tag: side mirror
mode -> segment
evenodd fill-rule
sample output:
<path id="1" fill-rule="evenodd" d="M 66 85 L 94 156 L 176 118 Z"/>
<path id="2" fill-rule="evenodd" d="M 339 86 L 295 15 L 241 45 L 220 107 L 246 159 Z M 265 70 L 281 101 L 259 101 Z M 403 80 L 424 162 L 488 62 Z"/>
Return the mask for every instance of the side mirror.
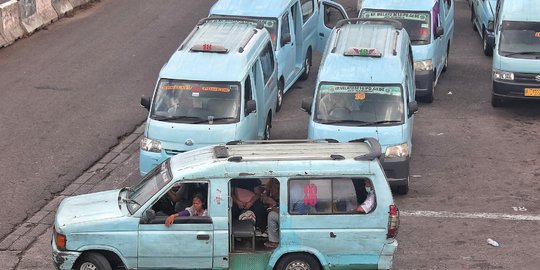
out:
<path id="1" fill-rule="evenodd" d="M 408 117 L 410 117 L 418 111 L 418 105 L 417 101 L 412 101 L 408 103 Z"/>
<path id="2" fill-rule="evenodd" d="M 155 219 L 156 215 L 155 211 L 152 209 L 147 209 L 142 216 L 141 221 L 141 223 L 145 223 L 143 224 L 149 223 L 153 220 Z"/>
<path id="3" fill-rule="evenodd" d="M 439 25 L 436 29 L 435 38 L 438 38 L 444 34 L 444 27 L 440 26 Z"/>
<path id="4" fill-rule="evenodd" d="M 251 100 L 247 101 L 245 109 L 246 115 L 250 114 L 250 113 L 255 111 L 256 109 L 256 102 L 254 100 Z"/>
<path id="5" fill-rule="evenodd" d="M 141 96 L 140 104 L 145 108 L 148 110 L 150 109 L 150 98 L 143 95 L 144 96 Z"/>
<path id="6" fill-rule="evenodd" d="M 291 35 L 287 33 L 288 34 L 284 34 L 281 38 L 281 44 L 282 46 L 286 44 L 291 42 Z"/>
<path id="7" fill-rule="evenodd" d="M 312 98 L 303 98 L 302 101 L 301 105 L 301 109 L 306 112 L 310 115 L 311 115 L 312 105 Z"/>

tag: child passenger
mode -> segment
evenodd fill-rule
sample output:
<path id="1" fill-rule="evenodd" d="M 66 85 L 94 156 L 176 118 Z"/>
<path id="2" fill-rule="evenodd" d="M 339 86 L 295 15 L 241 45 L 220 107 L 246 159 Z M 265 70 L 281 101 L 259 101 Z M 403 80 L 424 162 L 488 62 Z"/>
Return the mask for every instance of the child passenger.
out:
<path id="1" fill-rule="evenodd" d="M 208 216 L 208 214 L 205 203 L 205 199 L 203 195 L 199 193 L 198 193 L 194 195 L 192 202 L 192 206 L 188 207 L 184 210 L 177 213 L 175 213 L 166 218 L 165 224 L 167 227 L 171 226 L 174 222 L 175 218 L 179 216 Z"/>

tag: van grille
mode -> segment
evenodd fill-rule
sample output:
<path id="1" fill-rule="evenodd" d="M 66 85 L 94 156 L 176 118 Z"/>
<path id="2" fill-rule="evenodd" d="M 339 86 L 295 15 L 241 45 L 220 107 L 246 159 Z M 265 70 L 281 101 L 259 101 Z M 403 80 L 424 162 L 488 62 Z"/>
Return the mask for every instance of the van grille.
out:
<path id="1" fill-rule="evenodd" d="M 540 78 L 540 74 L 528 73 L 514 73 L 514 81 L 519 83 L 534 84 L 540 84 L 540 80 L 537 80 L 537 77 Z"/>
<path id="2" fill-rule="evenodd" d="M 170 156 L 173 156 L 180 153 L 186 152 L 187 151 L 182 151 L 171 149 L 165 149 L 165 153 Z"/>

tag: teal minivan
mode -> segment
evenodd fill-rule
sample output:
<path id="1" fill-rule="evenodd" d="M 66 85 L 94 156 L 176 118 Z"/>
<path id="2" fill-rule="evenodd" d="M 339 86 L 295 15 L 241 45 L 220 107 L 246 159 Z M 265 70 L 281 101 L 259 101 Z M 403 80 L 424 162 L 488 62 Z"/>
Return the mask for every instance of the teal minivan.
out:
<path id="1" fill-rule="evenodd" d="M 492 72 L 492 96 L 491 103 L 493 107 L 498 107 L 503 105 L 505 100 L 510 99 L 523 99 L 540 100 L 540 5 L 537 1 L 521 0 L 500 0 L 497 2 L 495 28 L 495 47 L 493 51 Z"/>
<path id="2" fill-rule="evenodd" d="M 409 164 L 412 151 L 412 142 L 414 114 L 419 108 L 415 98 L 415 77 L 413 65 L 411 44 L 407 33 L 398 21 L 383 19 L 352 19 L 340 21 L 331 34 L 327 49 L 323 55 L 317 79 L 313 98 L 307 98 L 302 101 L 302 108 L 310 114 L 308 129 L 308 139 L 332 138 L 341 141 L 349 141 L 359 137 L 376 137 L 382 146 L 384 157 L 380 159 L 390 184 L 398 194 L 406 194 L 409 189 Z"/>
<path id="3" fill-rule="evenodd" d="M 151 171 L 136 186 L 66 198 L 60 204 L 56 212 L 51 246 L 53 263 L 59 269 L 67 270 L 154 269 L 188 269 L 281 270 L 302 269 L 311 270 L 334 269 L 390 269 L 397 246 L 396 236 L 399 225 L 399 213 L 378 158 L 381 154 L 378 142 L 373 139 L 359 139 L 354 142 L 340 143 L 329 141 L 289 141 L 233 142 L 229 144 L 205 147 L 171 157 Z M 261 190 L 259 194 L 269 194 L 271 181 L 276 201 L 268 211 L 256 216 L 257 221 L 268 213 L 268 236 L 257 234 L 252 220 L 233 213 L 235 189 L 251 188 Z M 175 216 L 177 212 L 185 209 L 168 209 L 167 205 L 178 204 L 179 200 L 204 210 L 203 215 L 189 215 Z M 273 234 L 277 238 L 272 246 L 265 245 Z M 184 194 L 186 189 L 186 197 L 169 194 Z"/>
<path id="4" fill-rule="evenodd" d="M 454 25 L 454 0 L 416 0 L 412 1 L 394 0 L 364 0 L 359 15 L 360 18 L 385 18 L 394 19 L 400 21 L 408 33 L 413 47 L 413 53 L 414 65 L 416 76 L 416 97 L 420 100 L 430 103 L 435 99 L 435 87 L 442 73 L 447 70 L 450 47 L 453 39 Z"/>
<path id="5" fill-rule="evenodd" d="M 268 139 L 276 107 L 277 87 L 277 66 L 270 34 L 261 23 L 243 18 L 231 18 L 211 17 L 201 21 L 163 67 L 160 72 L 152 99 L 145 97 L 141 97 L 141 103 L 149 112 L 144 132 L 144 136 L 140 144 L 140 174 L 144 175 L 167 158 L 176 154 L 205 146 L 236 140 Z"/>
<path id="6" fill-rule="evenodd" d="M 328 0 L 218 0 L 210 10 L 209 16 L 233 16 L 254 19 L 262 22 L 271 35 L 275 50 L 278 68 L 278 99 L 277 110 L 281 107 L 284 93 L 288 91 L 298 79 L 303 80 L 307 79 L 311 70 L 313 54 L 315 50 L 322 52 L 331 30 L 337 21 L 347 18 L 346 10 L 338 3 Z"/>

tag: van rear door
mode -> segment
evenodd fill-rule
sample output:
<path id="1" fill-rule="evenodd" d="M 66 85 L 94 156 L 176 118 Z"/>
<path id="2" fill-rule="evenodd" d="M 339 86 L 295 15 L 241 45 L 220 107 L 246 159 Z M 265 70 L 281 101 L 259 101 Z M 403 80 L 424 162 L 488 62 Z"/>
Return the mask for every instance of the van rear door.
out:
<path id="1" fill-rule="evenodd" d="M 343 19 L 349 19 L 346 12 L 342 5 L 338 4 L 338 3 L 326 0 L 322 0 L 319 6 L 318 23 L 318 29 L 317 50 L 322 53 L 324 50 L 329 36 L 332 29 L 337 23 L 339 21 Z"/>

